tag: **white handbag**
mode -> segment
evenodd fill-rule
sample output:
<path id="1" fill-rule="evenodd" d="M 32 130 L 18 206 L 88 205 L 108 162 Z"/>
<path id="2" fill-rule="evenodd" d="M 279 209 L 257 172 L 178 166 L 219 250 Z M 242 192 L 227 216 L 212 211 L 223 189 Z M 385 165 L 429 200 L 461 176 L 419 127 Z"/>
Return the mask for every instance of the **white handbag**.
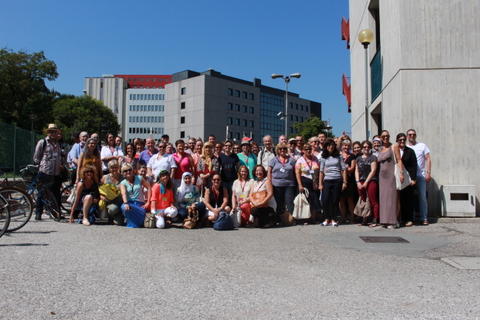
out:
<path id="1" fill-rule="evenodd" d="M 230 215 L 233 221 L 234 227 L 235 228 L 236 228 L 240 227 L 241 221 L 241 212 L 239 208 L 232 209 Z"/>
<path id="2" fill-rule="evenodd" d="M 296 220 L 306 219 L 310 219 L 311 217 L 310 206 L 308 200 L 309 192 L 308 194 L 308 189 L 304 189 L 304 192 L 299 193 L 294 200 L 294 209 L 292 214 L 293 218 L 298 219 Z"/>
<path id="3" fill-rule="evenodd" d="M 405 167 L 403 167 L 403 173 L 404 179 L 403 184 L 400 180 L 400 171 L 401 171 L 399 166 L 397 163 L 395 153 L 392 145 L 392 151 L 395 165 L 394 170 L 395 179 L 396 183 L 396 189 L 398 190 L 402 190 L 409 186 L 411 182 L 411 179 L 409 174 Z"/>

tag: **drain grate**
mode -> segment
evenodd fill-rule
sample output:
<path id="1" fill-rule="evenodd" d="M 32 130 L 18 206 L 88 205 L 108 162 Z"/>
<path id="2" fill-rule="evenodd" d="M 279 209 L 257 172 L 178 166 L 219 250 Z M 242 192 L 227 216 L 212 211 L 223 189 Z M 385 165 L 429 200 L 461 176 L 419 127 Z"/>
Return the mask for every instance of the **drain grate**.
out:
<path id="1" fill-rule="evenodd" d="M 387 236 L 360 236 L 360 239 L 367 243 L 409 243 L 409 241 L 401 237 Z"/>

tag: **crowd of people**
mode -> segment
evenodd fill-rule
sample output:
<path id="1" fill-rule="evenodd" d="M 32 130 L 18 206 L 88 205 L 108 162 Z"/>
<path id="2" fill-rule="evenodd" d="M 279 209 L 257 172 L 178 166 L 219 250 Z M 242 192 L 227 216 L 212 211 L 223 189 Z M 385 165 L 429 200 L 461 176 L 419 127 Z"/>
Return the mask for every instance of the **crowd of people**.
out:
<path id="1" fill-rule="evenodd" d="M 212 226 L 217 229 L 232 229 L 232 219 L 240 226 L 266 228 L 280 225 L 287 226 L 297 222 L 336 227 L 340 224 L 357 223 L 371 227 L 382 226 L 387 228 L 408 227 L 414 224 L 428 225 L 426 186 L 431 178 L 431 153 L 425 143 L 417 142 L 414 128 L 396 135 L 395 143 L 390 142 L 390 134 L 386 129 L 370 141 L 354 142 L 346 135 L 333 139 L 323 133 L 307 138 L 299 136 L 290 139 L 282 135 L 276 144 L 269 135 L 263 137 L 261 146 L 246 136 L 238 143 L 228 140 L 219 142 L 213 134 L 204 140 L 192 138 L 171 143 L 167 134 L 156 140 L 152 137 L 145 140 L 139 139 L 124 145 L 121 137 L 109 133 L 103 146 L 97 133 L 80 132 L 75 143 L 66 155 L 58 143 L 60 130 L 52 123 L 47 130 L 47 136 L 37 143 L 33 162 L 39 164 L 39 181 L 47 184 L 60 202 L 61 172 L 68 168 L 75 190 L 69 218 L 70 223 L 79 215 L 84 225 L 91 225 L 99 216 L 112 223 L 129 227 L 149 227 L 164 228 L 175 222 L 189 229 L 198 226 Z M 295 209 L 294 200 L 300 193 L 306 196 L 310 210 L 309 219 L 296 221 L 292 215 Z M 38 195 L 35 219 L 41 219 L 43 194 Z"/>

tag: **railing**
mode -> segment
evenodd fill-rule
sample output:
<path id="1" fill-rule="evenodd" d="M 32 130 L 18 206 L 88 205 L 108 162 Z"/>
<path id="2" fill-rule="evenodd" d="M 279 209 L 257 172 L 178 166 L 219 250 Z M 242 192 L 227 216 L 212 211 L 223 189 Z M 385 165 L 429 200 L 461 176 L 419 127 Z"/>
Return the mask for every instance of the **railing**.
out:
<path id="1" fill-rule="evenodd" d="M 380 93 L 382 89 L 382 78 L 383 74 L 382 65 L 382 59 L 381 52 L 382 51 L 378 50 L 372 60 L 370 64 L 371 76 L 371 102 L 372 102 L 377 98 Z"/>

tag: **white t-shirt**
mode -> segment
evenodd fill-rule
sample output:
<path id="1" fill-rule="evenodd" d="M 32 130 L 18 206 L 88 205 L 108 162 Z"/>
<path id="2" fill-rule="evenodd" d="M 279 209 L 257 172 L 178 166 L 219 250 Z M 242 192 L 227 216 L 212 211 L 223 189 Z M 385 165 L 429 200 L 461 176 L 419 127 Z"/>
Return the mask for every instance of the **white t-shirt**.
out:
<path id="1" fill-rule="evenodd" d="M 102 160 L 102 170 L 108 170 L 108 161 L 105 161 L 102 159 L 114 156 L 124 156 L 123 151 L 122 152 L 121 148 L 113 147 L 113 152 L 109 146 L 102 146 L 100 156 Z"/>
<path id="2" fill-rule="evenodd" d="M 417 175 L 421 175 L 424 177 L 426 176 L 425 163 L 425 156 L 430 153 L 430 151 L 427 145 L 423 143 L 418 142 L 414 145 L 409 145 L 407 146 L 414 150 L 416 155 L 418 168 L 417 169 Z"/>
<path id="3" fill-rule="evenodd" d="M 170 172 L 171 168 L 177 168 L 177 166 L 174 159 L 172 155 L 169 154 L 161 155 L 158 153 L 153 155 L 150 159 L 147 164 L 147 168 L 151 169 L 155 179 L 156 179 L 158 175 L 162 170 L 166 170 Z"/>

